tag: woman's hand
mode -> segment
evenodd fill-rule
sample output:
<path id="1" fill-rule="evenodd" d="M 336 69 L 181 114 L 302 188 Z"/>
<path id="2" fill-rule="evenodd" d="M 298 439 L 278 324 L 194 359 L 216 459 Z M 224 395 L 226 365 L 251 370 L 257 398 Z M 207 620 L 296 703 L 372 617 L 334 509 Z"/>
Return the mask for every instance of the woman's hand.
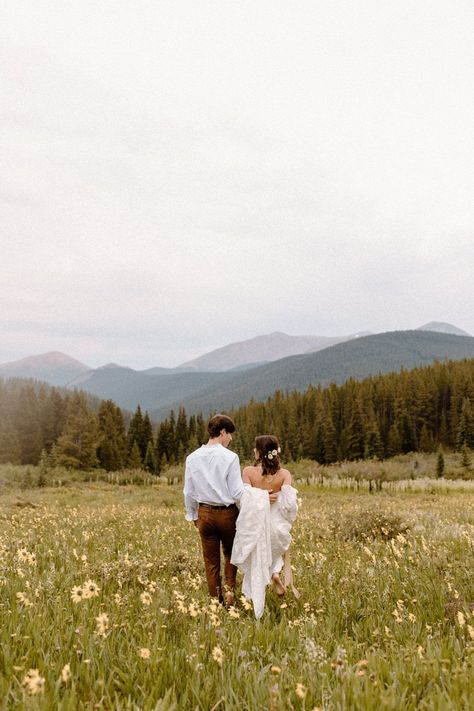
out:
<path id="1" fill-rule="evenodd" d="M 272 490 L 269 490 L 270 505 L 277 501 L 278 496 L 278 492 L 274 493 L 273 494 Z"/>

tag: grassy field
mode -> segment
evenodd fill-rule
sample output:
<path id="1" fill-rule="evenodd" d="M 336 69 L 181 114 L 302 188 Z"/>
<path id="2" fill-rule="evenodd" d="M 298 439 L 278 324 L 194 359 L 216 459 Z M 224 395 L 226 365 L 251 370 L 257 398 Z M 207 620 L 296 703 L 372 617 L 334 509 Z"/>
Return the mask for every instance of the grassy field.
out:
<path id="1" fill-rule="evenodd" d="M 21 489 L 7 473 L 0 490 L 0 692 L 1 709 L 203 709 L 275 710 L 291 709 L 474 709 L 474 617 L 468 604 L 474 600 L 474 492 L 460 489 L 369 493 L 301 484 L 301 512 L 293 530 L 292 563 L 300 600 L 289 594 L 283 603 L 269 591 L 265 616 L 257 624 L 245 600 L 228 611 L 211 604 L 207 597 L 197 531 L 184 520 L 180 487 L 158 484 L 145 486 L 71 481 L 62 486 L 33 486 L 22 480 Z"/>

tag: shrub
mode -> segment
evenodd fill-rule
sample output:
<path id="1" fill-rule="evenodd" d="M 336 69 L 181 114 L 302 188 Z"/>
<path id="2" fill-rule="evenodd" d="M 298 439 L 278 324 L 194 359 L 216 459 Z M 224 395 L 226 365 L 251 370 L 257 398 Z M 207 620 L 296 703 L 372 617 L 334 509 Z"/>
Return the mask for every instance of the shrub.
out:
<path id="1" fill-rule="evenodd" d="M 351 540 L 366 541 L 376 539 L 390 540 L 407 531 L 409 527 L 407 523 L 398 515 L 387 511 L 382 511 L 378 508 L 369 508 L 356 513 L 346 514 L 338 521 L 333 524 L 333 531 L 334 535 L 340 537 L 344 540 Z"/>

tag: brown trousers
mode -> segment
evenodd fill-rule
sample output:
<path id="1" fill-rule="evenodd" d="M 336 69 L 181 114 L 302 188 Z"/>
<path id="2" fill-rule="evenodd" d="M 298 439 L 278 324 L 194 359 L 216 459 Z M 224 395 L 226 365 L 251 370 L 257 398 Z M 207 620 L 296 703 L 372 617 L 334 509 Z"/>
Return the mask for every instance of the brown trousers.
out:
<path id="1" fill-rule="evenodd" d="M 225 590 L 234 591 L 237 569 L 230 561 L 236 529 L 236 521 L 239 513 L 236 504 L 223 509 L 212 509 L 199 506 L 197 525 L 200 534 L 208 588 L 210 596 L 218 599 L 223 603 L 223 594 L 220 571 L 221 565 L 221 543 L 224 556 L 224 566 Z"/>

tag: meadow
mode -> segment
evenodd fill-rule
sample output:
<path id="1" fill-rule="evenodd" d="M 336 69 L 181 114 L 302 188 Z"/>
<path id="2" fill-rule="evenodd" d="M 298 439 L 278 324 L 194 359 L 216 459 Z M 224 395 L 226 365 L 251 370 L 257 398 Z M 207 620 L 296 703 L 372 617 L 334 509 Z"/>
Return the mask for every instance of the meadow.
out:
<path id="1" fill-rule="evenodd" d="M 289 593 L 283 602 L 269 590 L 265 615 L 257 624 L 249 602 L 241 598 L 229 611 L 208 600 L 197 530 L 184 520 L 181 485 L 131 474 L 109 479 L 82 474 L 45 476 L 36 468 L 0 468 L 0 709 L 110 709 L 203 710 L 364 709 L 474 709 L 474 492 L 471 481 L 452 480 L 439 485 L 427 470 L 415 484 L 410 474 L 378 492 L 357 485 L 358 476 L 311 478 L 303 465 L 299 471 L 300 513 L 293 530 L 292 562 L 299 600 Z M 401 483 L 412 482 L 412 491 Z"/>

